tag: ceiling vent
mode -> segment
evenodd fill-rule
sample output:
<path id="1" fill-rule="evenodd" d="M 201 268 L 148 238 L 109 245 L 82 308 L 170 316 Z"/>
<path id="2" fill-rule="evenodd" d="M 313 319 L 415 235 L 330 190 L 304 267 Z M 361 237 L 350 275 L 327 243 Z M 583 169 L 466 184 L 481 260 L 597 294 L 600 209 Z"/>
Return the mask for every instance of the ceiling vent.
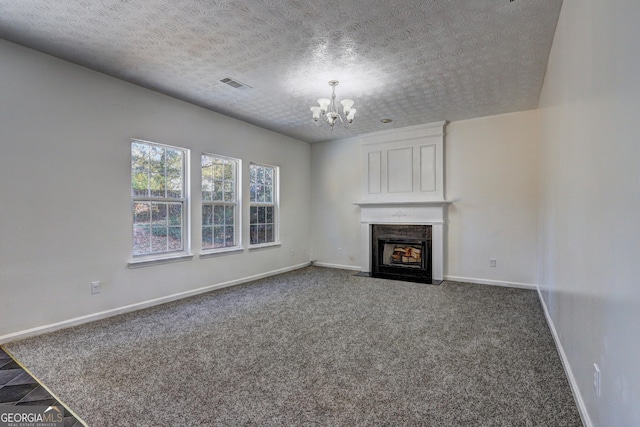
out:
<path id="1" fill-rule="evenodd" d="M 247 85 L 236 80 L 228 77 L 224 78 L 219 81 L 221 82 L 236 89 L 240 89 L 251 88 L 251 86 Z"/>

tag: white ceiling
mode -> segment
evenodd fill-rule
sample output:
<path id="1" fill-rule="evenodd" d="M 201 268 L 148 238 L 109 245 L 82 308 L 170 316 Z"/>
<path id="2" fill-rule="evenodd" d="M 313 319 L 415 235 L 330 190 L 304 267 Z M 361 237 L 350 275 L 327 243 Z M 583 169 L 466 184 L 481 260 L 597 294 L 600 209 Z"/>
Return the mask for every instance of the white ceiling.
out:
<path id="1" fill-rule="evenodd" d="M 0 37 L 13 41 L 192 103 L 311 143 L 381 130 L 444 120 L 459 120 L 536 108 L 562 0 L 251 0 L 0 0 Z M 338 79 L 337 98 L 354 98 L 357 117 L 349 130 L 314 126 L 309 108 L 321 97 L 330 97 L 329 79 Z M 219 81 L 228 76 L 252 87 L 237 90 Z M 383 118 L 393 118 L 392 124 L 381 124 Z"/>

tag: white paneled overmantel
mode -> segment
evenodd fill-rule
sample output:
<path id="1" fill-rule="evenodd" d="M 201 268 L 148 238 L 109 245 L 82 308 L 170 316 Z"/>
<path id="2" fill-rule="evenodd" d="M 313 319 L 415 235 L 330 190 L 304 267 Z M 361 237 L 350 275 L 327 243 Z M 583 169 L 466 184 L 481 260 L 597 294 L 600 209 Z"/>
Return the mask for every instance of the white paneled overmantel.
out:
<path id="1" fill-rule="evenodd" d="M 371 254 L 371 225 L 376 224 L 432 225 L 432 277 L 435 282 L 443 279 L 445 225 L 446 209 L 449 203 L 445 198 L 444 165 L 444 138 L 446 121 L 424 125 L 415 126 L 366 135 L 362 137 L 363 173 L 362 198 L 357 204 L 360 208 L 361 216 L 361 272 L 371 272 L 372 261 Z"/>
<path id="2" fill-rule="evenodd" d="M 370 134 L 362 136 L 363 158 L 363 203 L 383 202 L 434 201 L 444 201 L 444 133 L 446 122 L 436 122 L 431 124 L 415 126 Z"/>

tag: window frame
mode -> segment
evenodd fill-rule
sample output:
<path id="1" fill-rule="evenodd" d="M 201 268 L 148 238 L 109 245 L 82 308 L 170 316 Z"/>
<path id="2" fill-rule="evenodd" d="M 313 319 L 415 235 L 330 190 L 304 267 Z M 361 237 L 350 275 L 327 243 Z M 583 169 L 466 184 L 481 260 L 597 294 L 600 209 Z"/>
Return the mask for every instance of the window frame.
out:
<path id="1" fill-rule="evenodd" d="M 237 158 L 206 152 L 202 152 L 200 158 L 200 192 L 201 208 L 200 227 L 201 245 L 200 249 L 203 256 L 240 251 L 244 250 L 242 236 L 242 160 Z M 210 200 L 204 200 L 204 178 L 202 168 L 203 160 L 204 156 L 208 156 L 214 159 L 221 159 L 227 161 L 231 161 L 235 163 L 235 175 L 234 180 L 235 186 L 235 200 L 231 202 Z M 234 246 L 204 248 L 204 208 L 206 204 L 212 206 L 212 217 L 215 205 L 230 206 L 234 206 L 234 222 L 233 226 L 234 232 Z M 214 224 L 212 218 L 212 240 L 213 242 Z"/>
<path id="2" fill-rule="evenodd" d="M 132 256 L 128 263 L 129 268 L 192 259 L 191 249 L 190 204 L 190 152 L 188 148 L 134 138 L 129 143 L 130 153 L 129 157 L 130 163 L 130 199 L 131 224 L 130 228 L 131 236 L 131 252 Z M 178 198 L 167 197 L 166 192 L 164 197 L 153 196 L 149 193 L 145 196 L 137 196 L 133 194 L 133 180 L 134 176 L 133 157 L 133 144 L 139 144 L 182 152 L 182 163 L 181 167 L 182 183 L 182 197 Z M 181 242 L 182 246 L 181 250 L 154 252 L 139 254 L 134 254 L 135 215 L 134 210 L 136 203 L 181 204 Z M 166 163 L 164 175 L 166 181 L 167 176 Z M 171 225 L 167 223 L 167 233 Z M 151 175 L 151 169 L 149 165 L 149 172 Z"/>
<path id="3" fill-rule="evenodd" d="M 281 244 L 280 239 L 280 214 L 279 210 L 280 202 L 279 196 L 280 192 L 280 169 L 278 166 L 256 162 L 249 162 L 249 201 L 248 212 L 249 248 L 251 249 L 282 245 Z M 273 207 L 273 241 L 258 243 L 251 243 L 251 207 Z M 272 186 L 272 202 L 256 202 L 251 200 L 251 186 L 253 183 L 251 179 L 251 169 L 253 166 L 260 167 L 265 167 L 273 169 Z"/>

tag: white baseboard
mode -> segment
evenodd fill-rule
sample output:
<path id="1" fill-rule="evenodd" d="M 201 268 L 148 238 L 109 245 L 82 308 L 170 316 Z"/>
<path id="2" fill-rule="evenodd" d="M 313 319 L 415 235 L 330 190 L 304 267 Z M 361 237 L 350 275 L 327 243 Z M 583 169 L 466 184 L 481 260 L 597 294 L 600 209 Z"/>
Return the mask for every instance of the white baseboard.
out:
<path id="1" fill-rule="evenodd" d="M 208 292 L 214 290 L 228 287 L 276 275 L 306 267 L 310 265 L 310 262 L 300 264 L 230 281 L 229 281 L 175 294 L 120 307 L 113 309 L 100 312 L 46 325 L 36 327 L 0 336 L 0 344 L 23 339 L 90 322 L 162 304 Z"/>
<path id="2" fill-rule="evenodd" d="M 524 283 L 493 280 L 465 277 L 445 275 L 444 280 L 463 282 L 495 286 L 507 287 L 528 289 L 533 290 L 537 290 L 537 285 Z"/>
<path id="3" fill-rule="evenodd" d="M 362 270 L 360 266 L 357 266 L 345 265 L 328 263 L 313 261 L 311 264 L 314 266 L 320 267 L 331 268 L 349 270 L 358 271 Z"/>
<path id="4" fill-rule="evenodd" d="M 594 425 L 590 418 L 584 401 L 567 357 L 557 331 L 539 287 L 537 287 L 538 295 L 549 327 L 552 333 L 556 346 L 556 347 L 561 359 L 563 367 L 567 377 L 582 420 L 584 427 L 593 427 Z"/>

